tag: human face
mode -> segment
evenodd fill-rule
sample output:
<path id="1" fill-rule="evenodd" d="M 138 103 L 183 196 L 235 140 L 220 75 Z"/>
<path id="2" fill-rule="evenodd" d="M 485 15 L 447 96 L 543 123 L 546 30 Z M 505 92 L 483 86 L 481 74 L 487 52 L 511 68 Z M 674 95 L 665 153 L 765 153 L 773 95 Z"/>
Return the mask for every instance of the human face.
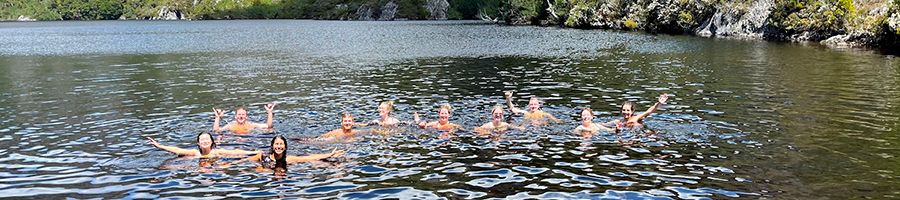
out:
<path id="1" fill-rule="evenodd" d="M 346 117 L 342 117 L 342 128 L 345 130 L 351 130 L 354 122 L 353 119 L 353 117 L 349 116 L 344 116 Z"/>
<path id="2" fill-rule="evenodd" d="M 632 117 L 634 113 L 632 106 L 628 105 L 623 105 L 621 112 L 622 112 L 623 117 L 627 119 Z"/>
<path id="3" fill-rule="evenodd" d="M 492 112 L 492 122 L 495 124 L 499 124 L 502 122 L 503 118 L 503 110 L 498 108 L 499 109 L 494 109 Z"/>
<path id="4" fill-rule="evenodd" d="M 583 126 L 589 126 L 592 122 L 593 117 L 592 113 L 587 110 L 583 110 L 581 114 L 581 117 Z"/>
<path id="5" fill-rule="evenodd" d="M 278 138 L 273 142 L 272 147 L 273 151 L 277 154 L 279 155 L 283 155 L 286 149 L 285 141 L 279 138 Z"/>
<path id="6" fill-rule="evenodd" d="M 379 115 L 380 113 L 381 118 L 385 118 L 389 117 L 389 116 L 391 112 L 389 106 L 390 105 L 385 104 L 381 104 L 378 109 Z"/>
<path id="7" fill-rule="evenodd" d="M 247 111 L 243 109 L 238 109 L 236 110 L 235 121 L 240 124 L 244 124 L 246 122 L 247 116 Z"/>
<path id="8" fill-rule="evenodd" d="M 450 113 L 449 110 L 445 109 L 440 109 L 439 112 L 439 123 L 441 124 L 445 124 L 449 122 Z"/>
<path id="9" fill-rule="evenodd" d="M 211 151 L 213 141 L 212 136 L 209 134 L 203 134 L 199 136 L 198 141 L 198 145 L 203 149 L 210 149 Z"/>
<path id="10" fill-rule="evenodd" d="M 529 111 L 536 111 L 540 109 L 540 103 L 538 99 L 533 97 L 529 101 L 528 107 Z"/>

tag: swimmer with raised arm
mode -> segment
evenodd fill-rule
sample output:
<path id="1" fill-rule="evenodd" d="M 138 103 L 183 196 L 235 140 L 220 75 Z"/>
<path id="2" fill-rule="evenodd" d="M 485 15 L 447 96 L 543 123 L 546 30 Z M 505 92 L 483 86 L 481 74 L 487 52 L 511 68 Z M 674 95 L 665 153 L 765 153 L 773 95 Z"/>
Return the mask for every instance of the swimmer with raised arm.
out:
<path id="1" fill-rule="evenodd" d="M 456 124 L 449 122 L 449 118 L 451 117 L 452 111 L 452 107 L 448 104 L 442 104 L 438 110 L 439 118 L 437 121 L 429 122 L 421 120 L 418 114 L 414 112 L 414 120 L 417 125 L 421 128 L 431 128 L 443 131 L 454 131 L 460 128 L 460 126 Z"/>
<path id="2" fill-rule="evenodd" d="M 224 113 L 224 111 L 220 109 L 213 108 L 215 116 L 213 127 L 213 131 L 218 133 L 222 130 L 230 131 L 237 134 L 244 134 L 248 133 L 254 129 L 265 129 L 272 130 L 273 126 L 273 116 L 274 118 L 273 110 L 276 103 L 270 103 L 264 106 L 267 113 L 267 119 L 265 124 L 247 121 L 247 113 L 246 109 L 242 107 L 238 107 L 235 111 L 235 120 L 227 124 L 223 127 L 219 127 L 221 118 Z"/>
<path id="3" fill-rule="evenodd" d="M 581 124 L 575 128 L 573 132 L 580 135 L 585 138 L 589 138 L 601 130 L 611 132 L 615 132 L 615 128 L 610 128 L 597 123 L 593 123 L 593 113 L 591 108 L 585 107 L 581 113 Z"/>
<path id="4" fill-rule="evenodd" d="M 260 167 L 267 169 L 286 169 L 288 164 L 291 164 L 305 162 L 312 162 L 334 157 L 341 157 L 344 153 L 344 151 L 336 149 L 329 153 L 317 154 L 313 154 L 305 156 L 293 156 L 287 155 L 287 141 L 282 135 L 278 135 L 271 140 L 269 152 L 261 152 L 256 155 L 238 161 L 236 162 L 250 161 L 259 163 Z"/>
<path id="5" fill-rule="evenodd" d="M 667 94 L 661 94 L 659 97 L 657 102 L 653 105 L 646 111 L 638 115 L 634 115 L 634 111 L 635 105 L 633 102 L 627 101 L 622 105 L 621 112 L 623 118 L 614 120 L 603 124 L 603 125 L 608 126 L 614 126 L 618 130 L 624 128 L 641 127 L 644 119 L 657 110 L 661 105 L 666 103 L 668 96 Z"/>
<path id="6" fill-rule="evenodd" d="M 479 127 L 475 128 L 475 132 L 480 135 L 489 135 L 495 133 L 501 133 L 506 131 L 510 128 L 524 130 L 524 128 L 518 126 L 512 125 L 503 121 L 504 115 L 503 107 L 501 105 L 493 106 L 492 112 L 491 110 L 492 121 L 485 124 Z"/>
<path id="7" fill-rule="evenodd" d="M 545 124 L 546 120 L 550 120 L 556 123 L 560 123 L 561 121 L 549 113 L 545 112 L 541 109 L 541 104 L 539 99 L 535 96 L 530 97 L 528 105 L 527 110 L 523 110 L 516 107 L 513 103 L 512 97 L 513 93 L 512 91 L 506 91 L 505 94 L 507 104 L 510 110 L 514 114 L 524 114 L 525 120 L 530 121 L 534 125 L 540 125 Z"/>
<path id="8" fill-rule="evenodd" d="M 240 157 L 260 153 L 257 151 L 249 151 L 237 149 L 233 150 L 217 149 L 215 142 L 210 134 L 206 132 L 200 132 L 197 137 L 197 149 L 185 149 L 173 146 L 162 145 L 150 137 L 147 137 L 149 143 L 158 148 L 175 154 L 179 156 L 196 157 L 206 158 L 209 157 Z"/>

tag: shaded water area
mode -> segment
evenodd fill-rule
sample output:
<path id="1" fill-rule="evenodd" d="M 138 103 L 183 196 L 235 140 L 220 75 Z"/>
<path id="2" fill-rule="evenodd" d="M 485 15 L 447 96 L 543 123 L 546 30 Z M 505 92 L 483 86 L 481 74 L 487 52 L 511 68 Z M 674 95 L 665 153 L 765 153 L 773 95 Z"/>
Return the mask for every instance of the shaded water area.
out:
<path id="1" fill-rule="evenodd" d="M 474 22 L 352 22 L 275 20 L 243 21 L 145 22 L 68 22 L 0 23 L 0 156 L 0 198 L 165 198 L 169 197 L 348 198 L 602 198 L 661 199 L 744 198 L 793 199 L 900 198 L 900 148 L 898 134 L 900 64 L 896 57 L 855 50 L 834 50 L 791 44 L 553 28 L 499 26 Z M 235 159 L 203 160 L 179 158 L 149 145 L 144 137 L 152 137 L 165 144 L 194 149 L 196 133 L 211 130 L 212 109 L 248 106 L 251 121 L 264 122 L 266 102 L 277 102 L 274 127 L 278 133 L 290 138 L 288 152 L 293 155 L 326 152 L 333 148 L 347 149 L 347 156 L 339 162 L 291 165 L 286 177 L 256 171 L 253 162 L 222 167 Z M 439 103 L 450 103 L 454 108 L 451 120 L 467 128 L 448 140 L 437 137 L 442 133 L 403 126 L 392 135 L 368 135 L 348 144 L 307 143 L 299 141 L 339 127 L 339 112 L 352 112 L 358 121 L 377 119 L 377 103 L 386 100 L 396 101 L 395 117 L 409 121 L 414 111 L 434 121 Z M 505 90 L 516 90 L 516 103 L 523 107 L 531 94 L 544 98 L 544 109 L 564 122 L 491 137 L 475 137 L 470 129 L 490 121 L 489 108 L 502 103 Z M 599 123 L 616 119 L 621 102 L 634 101 L 642 112 L 663 92 L 671 95 L 669 102 L 645 122 L 657 135 L 628 132 L 620 134 L 602 133 L 586 140 L 570 131 L 578 125 L 580 108 L 591 106 Z M 220 147 L 267 150 L 272 134 L 257 133 L 250 136 L 221 135 Z M 521 116 L 508 116 L 513 123 L 521 123 Z M 230 122 L 235 113 L 230 111 L 223 119 Z"/>

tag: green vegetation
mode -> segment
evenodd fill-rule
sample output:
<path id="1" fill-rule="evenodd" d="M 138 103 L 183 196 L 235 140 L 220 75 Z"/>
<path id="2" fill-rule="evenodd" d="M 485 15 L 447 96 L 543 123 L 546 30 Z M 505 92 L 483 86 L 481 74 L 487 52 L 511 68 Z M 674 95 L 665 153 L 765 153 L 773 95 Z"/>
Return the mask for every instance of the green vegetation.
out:
<path id="1" fill-rule="evenodd" d="M 416 19 L 428 19 L 429 13 L 425 8 L 426 0 L 6 0 L 0 2 L 0 20 L 14 20 L 21 16 L 39 20 L 88 20 L 129 19 L 149 19 L 157 16 L 162 8 L 177 13 L 188 19 L 336 19 L 346 20 L 359 18 L 357 11 L 362 7 L 367 8 L 375 15 L 380 14 L 383 6 L 389 2 L 393 2 L 397 7 L 395 18 Z M 499 12 L 500 0 L 448 0 L 450 7 L 448 11 L 450 19 L 478 19 L 482 14 L 493 17 L 498 16 Z"/>

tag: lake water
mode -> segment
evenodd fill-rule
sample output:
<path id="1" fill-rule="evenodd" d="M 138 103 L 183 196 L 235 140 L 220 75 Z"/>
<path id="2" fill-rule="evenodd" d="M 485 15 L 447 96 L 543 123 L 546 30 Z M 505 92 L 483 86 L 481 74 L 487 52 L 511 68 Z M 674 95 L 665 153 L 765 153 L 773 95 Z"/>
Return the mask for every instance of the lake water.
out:
<path id="1" fill-rule="evenodd" d="M 0 23 L 0 155 L 0 198 L 221 198 L 238 197 L 261 198 L 584 198 L 679 199 L 727 198 L 768 199 L 891 199 L 900 197 L 900 61 L 896 57 L 863 50 L 836 50 L 807 45 L 555 28 L 498 26 L 475 21 L 357 22 L 283 20 L 249 21 L 123 21 Z M 291 139 L 288 150 L 291 155 L 326 152 L 335 147 L 348 151 L 340 162 L 291 165 L 286 177 L 256 171 L 253 162 L 221 167 L 234 159 L 203 161 L 179 158 L 149 145 L 144 137 L 152 137 L 164 144 L 194 149 L 196 133 L 211 130 L 213 107 L 229 109 L 248 105 L 251 121 L 265 121 L 264 103 L 276 102 L 275 131 Z M 336 144 L 297 142 L 339 127 L 341 111 L 353 112 L 357 121 L 377 119 L 377 103 L 386 100 L 396 101 L 395 117 L 409 121 L 414 110 L 434 121 L 439 103 L 454 105 L 452 120 L 466 128 L 451 139 L 440 139 L 437 132 L 405 127 L 388 136 L 365 136 L 353 142 Z M 473 136 L 470 129 L 490 121 L 489 108 L 503 102 L 505 90 L 516 90 L 516 104 L 524 107 L 529 95 L 543 97 L 544 110 L 562 119 L 563 123 L 510 132 L 491 138 Z M 618 118 L 621 102 L 634 101 L 642 112 L 662 93 L 670 94 L 670 102 L 645 121 L 658 135 L 602 133 L 586 140 L 570 131 L 578 125 L 580 108 L 591 106 L 599 123 Z M 221 135 L 220 147 L 267 150 L 272 134 L 258 133 L 251 136 Z M 521 123 L 521 116 L 510 116 L 513 123 Z M 232 111 L 223 120 L 233 119 Z"/>

